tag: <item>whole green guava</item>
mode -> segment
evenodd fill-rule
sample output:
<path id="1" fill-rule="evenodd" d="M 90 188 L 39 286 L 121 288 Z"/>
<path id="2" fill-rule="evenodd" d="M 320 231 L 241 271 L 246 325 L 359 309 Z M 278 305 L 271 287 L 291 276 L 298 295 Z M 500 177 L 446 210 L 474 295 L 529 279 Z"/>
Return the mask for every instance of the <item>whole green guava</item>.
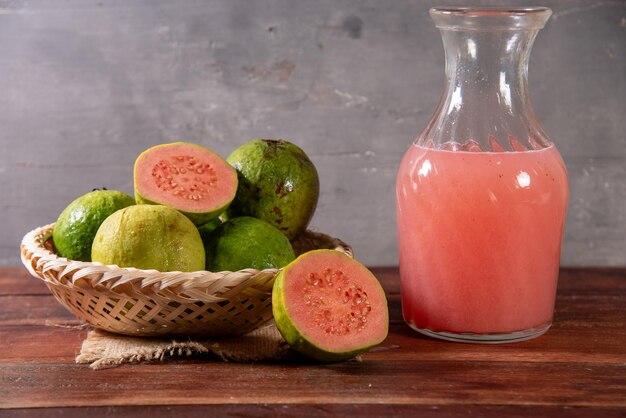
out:
<path id="1" fill-rule="evenodd" d="M 104 190 L 95 190 L 79 197 L 70 203 L 60 214 L 53 230 L 53 239 L 56 250 L 60 256 L 77 261 L 91 261 L 91 247 L 97 231 L 103 221 L 110 215 L 118 210 L 135 204 L 134 198 L 120 191 L 103 189 Z"/>
<path id="2" fill-rule="evenodd" d="M 306 229 L 315 211 L 319 196 L 319 178 L 316 168 L 304 151 L 296 145 L 284 140 L 257 139 L 249 142 L 236 149 L 226 160 L 237 170 L 239 184 L 236 195 L 227 212 L 229 217 L 250 216 L 267 221 L 292 240 Z"/>
<path id="3" fill-rule="evenodd" d="M 249 217 L 237 217 L 224 222 L 212 231 L 205 242 L 206 261 L 206 269 L 210 271 L 236 271 L 248 268 L 253 268 L 259 270 L 270 268 L 280 268 L 294 260 L 295 256 L 292 246 L 284 234 L 268 223 L 260 219 Z"/>
<path id="4" fill-rule="evenodd" d="M 139 269 L 154 269 L 160 271 L 179 271 L 186 272 L 203 270 L 205 266 L 205 251 L 198 230 L 188 218 L 176 210 L 166 206 L 156 205 L 135 205 L 120 210 L 114 213 L 105 220 L 99 228 L 93 241 L 92 254 L 92 261 L 108 265 L 114 264 L 120 267 L 133 267 Z"/>

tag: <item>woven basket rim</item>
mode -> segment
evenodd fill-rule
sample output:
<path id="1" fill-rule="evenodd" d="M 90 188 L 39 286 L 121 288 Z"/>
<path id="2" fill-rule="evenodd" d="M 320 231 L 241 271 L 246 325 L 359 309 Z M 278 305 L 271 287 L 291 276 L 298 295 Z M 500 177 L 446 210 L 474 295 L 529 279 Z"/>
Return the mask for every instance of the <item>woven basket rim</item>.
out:
<path id="1" fill-rule="evenodd" d="M 51 223 L 34 229 L 23 236 L 20 248 L 22 262 L 33 276 L 51 284 L 74 287 L 80 279 L 85 279 L 89 286 L 85 288 L 85 280 L 79 290 L 136 298 L 154 298 L 160 295 L 170 299 L 187 303 L 196 301 L 209 302 L 217 302 L 235 296 L 240 291 L 255 286 L 258 291 L 270 291 L 275 277 L 282 269 L 275 268 L 260 270 L 249 268 L 236 271 L 211 272 L 206 270 L 190 272 L 147 270 L 91 262 L 75 261 L 59 256 L 45 247 L 45 241 L 50 238 L 55 224 Z M 323 233 L 307 230 L 303 235 L 304 239 L 314 240 L 325 243 L 325 247 L 341 251 L 353 258 L 352 248 L 343 241 Z M 66 278 L 60 281 L 58 277 Z M 52 270 L 56 274 L 49 274 Z M 129 285 L 132 289 L 129 294 Z"/>

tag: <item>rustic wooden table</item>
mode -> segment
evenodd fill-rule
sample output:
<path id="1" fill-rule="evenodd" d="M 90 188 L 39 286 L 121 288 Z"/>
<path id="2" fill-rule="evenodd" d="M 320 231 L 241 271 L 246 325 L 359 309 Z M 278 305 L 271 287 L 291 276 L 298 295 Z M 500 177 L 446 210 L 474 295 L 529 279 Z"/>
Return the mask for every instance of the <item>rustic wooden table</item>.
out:
<path id="1" fill-rule="evenodd" d="M 76 320 L 59 305 L 40 281 L 30 277 L 24 268 L 0 268 L 0 416 L 60 416 L 81 417 L 96 415 L 169 417 L 174 416 L 400 416 L 455 417 L 468 415 L 490 417 L 565 416 L 626 417 L 626 269 L 562 269 L 554 325 L 546 335 L 531 341 L 507 345 L 477 345 L 442 342 L 422 337 L 403 324 L 400 309 L 398 271 L 392 268 L 373 269 L 388 293 L 391 318 L 390 336 L 381 346 L 363 356 L 363 361 L 323 365 L 301 361 L 284 364 L 247 364 L 225 363 L 209 358 L 125 366 L 98 371 L 73 363 L 87 330 L 56 328 L 49 323 L 79 324 Z"/>

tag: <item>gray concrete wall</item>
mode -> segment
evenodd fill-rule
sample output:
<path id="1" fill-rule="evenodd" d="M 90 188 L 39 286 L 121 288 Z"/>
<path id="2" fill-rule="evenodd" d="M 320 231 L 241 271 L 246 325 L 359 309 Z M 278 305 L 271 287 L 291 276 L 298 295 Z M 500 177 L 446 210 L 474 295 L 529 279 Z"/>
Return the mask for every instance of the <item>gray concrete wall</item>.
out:
<path id="1" fill-rule="evenodd" d="M 394 177 L 403 152 L 430 117 L 442 91 L 443 55 L 440 37 L 428 16 L 428 7 L 449 1 L 318 0 L 314 1 L 272 0 L 175 1 L 153 0 L 0 0 L 0 265 L 19 265 L 18 246 L 23 233 L 54 220 L 65 205 L 77 196 L 100 186 L 132 192 L 132 164 L 141 150 L 158 143 L 182 140 L 204 144 L 225 156 L 237 146 L 255 137 L 287 138 L 305 148 L 320 170 L 322 192 L 313 227 L 342 238 L 354 246 L 358 258 L 370 265 L 394 265 L 397 261 L 394 196 Z M 564 156 L 570 175 L 571 193 L 562 263 L 566 265 L 626 265 L 626 79 L 626 1 L 531 1 L 525 3 L 550 6 L 556 13 L 535 43 L 530 66 L 530 85 L 537 113 Z"/>

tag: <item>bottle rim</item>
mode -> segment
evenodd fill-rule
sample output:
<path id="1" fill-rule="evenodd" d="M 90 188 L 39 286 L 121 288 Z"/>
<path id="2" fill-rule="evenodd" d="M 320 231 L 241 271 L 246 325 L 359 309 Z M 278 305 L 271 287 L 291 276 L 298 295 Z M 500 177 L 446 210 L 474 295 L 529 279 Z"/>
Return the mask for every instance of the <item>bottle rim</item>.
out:
<path id="1" fill-rule="evenodd" d="M 430 9 L 430 14 L 436 25 L 439 29 L 462 30 L 485 30 L 498 29 L 521 30 L 538 30 L 543 28 L 553 12 L 550 8 L 542 6 L 523 7 L 501 6 L 486 6 L 466 7 L 434 7 Z"/>

